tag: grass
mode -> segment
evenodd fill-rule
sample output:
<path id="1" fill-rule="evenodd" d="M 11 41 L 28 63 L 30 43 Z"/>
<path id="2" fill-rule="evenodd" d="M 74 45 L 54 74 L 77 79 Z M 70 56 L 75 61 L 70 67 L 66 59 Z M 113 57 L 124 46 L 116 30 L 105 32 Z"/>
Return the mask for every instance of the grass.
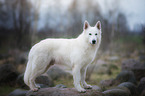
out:
<path id="1" fill-rule="evenodd" d="M 113 68 L 111 69 L 112 73 L 111 75 L 106 74 L 102 74 L 92 73 L 89 81 L 87 81 L 88 84 L 95 85 L 99 85 L 100 81 L 114 78 L 120 73 L 121 68 L 118 68 L 116 69 Z M 74 87 L 73 82 L 73 78 L 61 78 L 59 79 L 54 81 L 55 86 L 58 84 L 62 84 L 67 86 L 69 88 L 73 88 Z"/>
<path id="2" fill-rule="evenodd" d="M 89 82 L 95 85 L 99 85 L 100 81 L 110 79 L 114 79 L 120 72 L 120 67 L 119 69 L 115 70 L 117 69 L 113 69 L 111 70 L 112 74 L 111 75 L 105 74 L 98 74 L 94 73 L 92 74 Z"/>
<path id="3" fill-rule="evenodd" d="M 143 42 L 143 37 L 141 36 L 136 35 L 132 36 L 131 35 L 129 36 L 120 37 L 117 41 L 117 42 L 122 43 L 128 43 L 133 42 L 138 44 L 142 44 Z"/>
<path id="4" fill-rule="evenodd" d="M 17 88 L 13 87 L 12 87 L 5 85 L 1 86 L 0 87 L 0 96 L 6 96 L 11 92 Z"/>
<path id="5" fill-rule="evenodd" d="M 61 78 L 59 79 L 54 81 L 55 86 L 59 84 L 62 84 L 68 87 L 69 88 L 73 88 L 74 87 L 73 82 L 73 78 Z"/>

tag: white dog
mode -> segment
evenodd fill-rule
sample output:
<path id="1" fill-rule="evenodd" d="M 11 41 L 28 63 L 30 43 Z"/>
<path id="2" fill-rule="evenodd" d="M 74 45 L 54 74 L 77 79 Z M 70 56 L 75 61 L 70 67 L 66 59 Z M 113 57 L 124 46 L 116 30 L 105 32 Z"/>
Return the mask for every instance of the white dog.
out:
<path id="1" fill-rule="evenodd" d="M 73 39 L 47 39 L 43 40 L 36 44 L 32 47 L 29 53 L 27 66 L 26 69 L 24 76 L 24 82 L 29 86 L 31 90 L 36 91 L 38 90 L 39 86 L 36 85 L 35 82 L 36 77 L 42 74 L 47 71 L 50 66 L 56 64 L 62 65 L 68 68 L 69 69 L 71 69 L 74 81 L 74 85 L 76 89 L 80 92 L 84 92 L 87 91 L 83 88 L 92 88 L 92 86 L 87 84 L 85 81 L 87 66 L 92 63 L 96 60 L 96 54 L 101 42 L 101 24 L 99 20 L 94 27 L 91 27 L 87 21 L 85 21 L 84 24 L 83 32 L 77 38 Z"/>

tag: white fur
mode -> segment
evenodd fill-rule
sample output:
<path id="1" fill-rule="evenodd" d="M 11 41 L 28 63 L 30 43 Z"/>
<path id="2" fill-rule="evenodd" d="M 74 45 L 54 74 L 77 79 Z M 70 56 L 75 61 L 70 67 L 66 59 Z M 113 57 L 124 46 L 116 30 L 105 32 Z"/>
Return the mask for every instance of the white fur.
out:
<path id="1" fill-rule="evenodd" d="M 97 29 L 99 28 L 98 26 L 102 27 L 101 26 L 101 24 L 99 20 L 94 27 L 91 27 L 87 21 L 85 21 L 84 26 L 84 30 L 77 38 L 73 39 L 47 39 L 43 40 L 36 44 L 32 47 L 29 53 L 27 66 L 26 69 L 24 76 L 24 80 L 26 84 L 30 87 L 31 90 L 36 91 L 37 91 L 39 86 L 36 85 L 35 82 L 36 77 L 47 71 L 48 68 L 52 65 L 57 64 L 62 65 L 66 67 L 71 70 L 72 70 L 72 73 L 74 81 L 74 85 L 76 89 L 80 92 L 84 92 L 87 90 L 83 89 L 86 88 L 91 88 L 91 85 L 89 85 L 85 82 L 85 78 L 86 74 L 87 66 L 92 63 L 96 60 L 96 54 L 101 42 L 101 29 Z M 92 40 L 96 40 L 96 43 L 94 44 L 93 45 Z M 85 88 L 83 88 L 81 87 L 81 83 L 83 87 Z M 97 34 L 97 35 L 94 34 L 98 33 Z"/>

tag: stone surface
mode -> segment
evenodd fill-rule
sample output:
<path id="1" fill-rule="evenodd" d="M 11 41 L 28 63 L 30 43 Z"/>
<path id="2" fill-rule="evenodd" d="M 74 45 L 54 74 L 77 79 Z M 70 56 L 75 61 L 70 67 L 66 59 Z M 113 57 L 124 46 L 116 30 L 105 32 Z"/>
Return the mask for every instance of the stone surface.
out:
<path id="1" fill-rule="evenodd" d="M 129 93 L 127 91 L 120 89 L 110 89 L 105 91 L 101 93 L 105 94 L 103 95 L 106 96 L 129 96 Z"/>
<path id="2" fill-rule="evenodd" d="M 92 88 L 92 90 L 96 90 L 97 91 L 102 92 L 102 90 L 99 86 L 93 85 Z"/>
<path id="3" fill-rule="evenodd" d="M 37 83 L 38 86 L 40 86 L 40 88 L 48 88 L 50 86 L 43 84 L 39 84 Z"/>
<path id="4" fill-rule="evenodd" d="M 29 88 L 24 82 L 24 78 L 23 80 L 24 74 L 20 74 L 17 78 L 16 83 L 18 84 L 16 85 L 24 89 L 29 89 Z"/>
<path id="5" fill-rule="evenodd" d="M 15 90 L 8 95 L 9 96 L 26 96 L 26 93 L 29 91 L 27 90 L 17 89 Z"/>
<path id="6" fill-rule="evenodd" d="M 136 79 L 133 72 L 131 71 L 123 71 L 121 72 L 117 75 L 117 76 L 115 80 L 118 80 L 116 81 L 120 83 L 125 82 L 130 82 L 136 84 Z"/>
<path id="7" fill-rule="evenodd" d="M 116 81 L 113 79 L 109 79 L 111 80 L 102 80 L 100 83 L 101 87 L 108 87 L 112 86 L 116 84 Z"/>
<path id="8" fill-rule="evenodd" d="M 122 63 L 122 70 L 129 70 L 133 71 L 137 80 L 139 80 L 143 77 L 145 77 L 145 64 L 133 59 L 127 59 L 129 60 L 124 60 Z"/>
<path id="9" fill-rule="evenodd" d="M 42 76 L 38 76 L 35 81 L 36 81 L 36 83 L 42 84 L 46 85 L 50 87 L 54 86 L 54 84 L 51 78 L 48 76 L 40 75 Z"/>
<path id="10" fill-rule="evenodd" d="M 130 90 L 131 96 L 138 96 L 138 92 L 137 88 L 133 83 L 129 82 L 124 82 L 119 85 L 117 86 L 120 87 L 125 87 L 129 89 Z"/>
<path id="11" fill-rule="evenodd" d="M 95 73 L 98 74 L 108 74 L 108 75 L 112 74 L 110 66 L 107 64 L 103 64 L 101 65 L 97 65 L 94 70 Z"/>
<path id="12" fill-rule="evenodd" d="M 68 88 L 66 86 L 62 84 L 59 84 L 54 87 L 58 88 Z"/>
<path id="13" fill-rule="evenodd" d="M 108 59 L 111 61 L 115 61 L 119 60 L 119 57 L 117 56 L 112 56 Z"/>
<path id="14" fill-rule="evenodd" d="M 17 78 L 18 74 L 16 71 L 15 67 L 11 64 L 4 64 L 0 66 L 0 84 L 7 84 L 14 85 L 15 82 Z"/>
<path id="15" fill-rule="evenodd" d="M 140 81 L 138 87 L 138 92 L 141 94 L 144 89 L 145 91 L 145 77 L 143 77 Z"/>
<path id="16" fill-rule="evenodd" d="M 42 88 L 50 87 L 54 86 L 54 84 L 51 78 L 48 76 L 40 75 L 42 76 L 38 76 L 35 81 L 36 81 L 36 84 L 40 86 Z M 29 89 L 29 87 L 25 84 L 23 79 L 24 75 L 25 74 L 20 74 L 22 75 L 19 75 L 16 81 L 18 86 L 24 89 Z"/>
<path id="17" fill-rule="evenodd" d="M 58 88 L 52 87 L 50 88 L 42 88 L 38 90 L 40 91 L 36 92 L 30 91 L 25 95 L 28 96 L 105 96 L 100 92 L 98 92 L 94 90 L 89 89 L 85 92 L 87 93 L 79 93 L 76 89 L 72 88 Z"/>
<path id="18" fill-rule="evenodd" d="M 50 76 L 52 80 L 56 80 L 60 78 L 68 78 L 73 76 L 67 72 L 64 71 L 57 66 L 54 66 L 50 68 L 47 72 L 48 76 Z"/>
<path id="19" fill-rule="evenodd" d="M 138 96 L 145 96 L 145 90 L 143 90 L 141 94 Z"/>

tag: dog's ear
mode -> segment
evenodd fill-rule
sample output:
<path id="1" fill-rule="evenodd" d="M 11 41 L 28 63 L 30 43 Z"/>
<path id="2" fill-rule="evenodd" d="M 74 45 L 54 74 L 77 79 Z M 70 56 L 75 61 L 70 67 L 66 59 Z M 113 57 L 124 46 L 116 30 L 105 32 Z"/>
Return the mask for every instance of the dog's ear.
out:
<path id="1" fill-rule="evenodd" d="M 83 29 L 85 30 L 86 29 L 90 26 L 88 22 L 85 20 Z"/>
<path id="2" fill-rule="evenodd" d="M 97 29 L 101 30 L 101 23 L 102 22 L 98 21 L 95 26 L 97 27 Z"/>

